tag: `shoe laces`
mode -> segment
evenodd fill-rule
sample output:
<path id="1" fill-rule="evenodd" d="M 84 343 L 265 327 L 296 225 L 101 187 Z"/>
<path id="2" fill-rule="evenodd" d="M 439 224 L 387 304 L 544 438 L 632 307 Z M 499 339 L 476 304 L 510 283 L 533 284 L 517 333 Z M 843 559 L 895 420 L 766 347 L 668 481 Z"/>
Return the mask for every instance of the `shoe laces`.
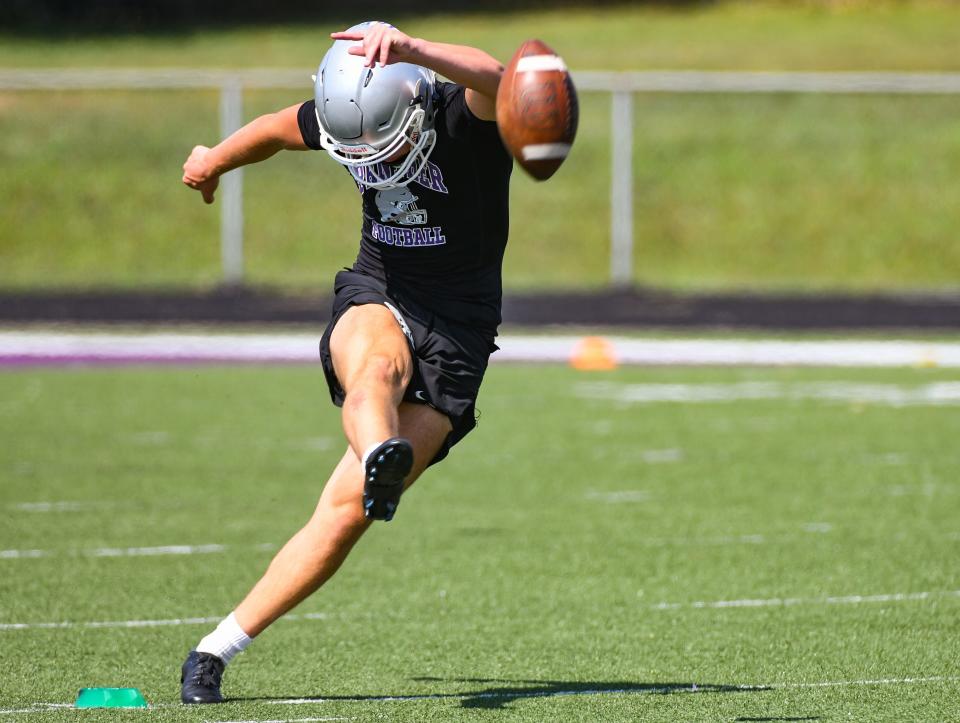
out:
<path id="1" fill-rule="evenodd" d="M 216 659 L 212 656 L 205 655 L 198 658 L 197 664 L 193 669 L 190 682 L 197 685 L 205 687 L 213 686 L 217 687 L 220 686 L 222 678 L 222 668 Z"/>

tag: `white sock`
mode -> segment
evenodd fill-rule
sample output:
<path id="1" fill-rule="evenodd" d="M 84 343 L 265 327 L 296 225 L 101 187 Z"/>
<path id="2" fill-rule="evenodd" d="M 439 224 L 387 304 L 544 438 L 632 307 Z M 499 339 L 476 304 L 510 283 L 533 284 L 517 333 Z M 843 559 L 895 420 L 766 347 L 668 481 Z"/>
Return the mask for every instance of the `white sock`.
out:
<path id="1" fill-rule="evenodd" d="M 242 629 L 237 622 L 233 612 L 220 622 L 216 629 L 202 639 L 196 647 L 196 651 L 215 655 L 222 659 L 225 664 L 229 663 L 231 659 L 244 650 L 253 641 Z"/>

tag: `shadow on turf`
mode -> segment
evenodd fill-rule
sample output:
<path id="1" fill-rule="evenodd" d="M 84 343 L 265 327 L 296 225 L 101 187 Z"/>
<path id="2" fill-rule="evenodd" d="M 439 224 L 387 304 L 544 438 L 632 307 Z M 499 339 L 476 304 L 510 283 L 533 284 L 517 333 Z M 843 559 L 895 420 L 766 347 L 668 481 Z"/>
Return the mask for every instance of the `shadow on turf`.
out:
<path id="1" fill-rule="evenodd" d="M 513 700 L 532 698 L 541 698 L 613 693 L 656 695 L 750 692 L 736 685 L 684 683 L 640 683 L 621 681 L 602 682 L 598 681 L 581 682 L 542 680 L 511 680 L 475 678 L 447 679 L 447 682 L 502 684 L 477 691 L 458 694 L 462 699 L 461 706 L 467 708 L 500 709 Z M 418 681 L 439 680 L 435 678 L 413 678 Z"/>
<path id="2" fill-rule="evenodd" d="M 584 682 L 471 678 L 448 679 L 432 677 L 418 677 L 411 679 L 417 682 L 433 682 L 491 684 L 478 690 L 450 693 L 394 694 L 343 696 L 332 695 L 294 696 L 288 700 L 316 699 L 326 701 L 403 701 L 459 699 L 463 708 L 500 709 L 512 701 L 531 698 L 542 698 L 600 694 L 640 694 L 653 695 L 760 692 L 767 689 L 759 686 L 748 689 L 740 686 L 723 684 L 673 683 L 639 683 L 620 681 L 606 682 L 594 681 Z M 231 698 L 227 702 L 237 702 L 263 700 L 286 700 L 282 698 L 250 697 L 246 698 Z"/>

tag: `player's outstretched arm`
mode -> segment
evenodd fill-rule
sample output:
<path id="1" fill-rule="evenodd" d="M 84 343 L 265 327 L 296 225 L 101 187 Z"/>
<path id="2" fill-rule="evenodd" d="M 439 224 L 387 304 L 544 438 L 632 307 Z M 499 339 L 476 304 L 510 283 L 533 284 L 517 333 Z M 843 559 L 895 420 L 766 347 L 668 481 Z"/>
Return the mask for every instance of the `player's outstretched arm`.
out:
<path id="1" fill-rule="evenodd" d="M 357 40 L 359 44 L 349 50 L 351 54 L 365 56 L 367 65 L 371 67 L 378 62 L 382 65 L 398 62 L 412 63 L 426 67 L 451 80 L 466 87 L 466 101 L 474 115 L 485 120 L 495 120 L 495 101 L 500 79 L 504 69 L 501 63 L 485 52 L 473 47 L 434 42 L 418 38 L 412 38 L 399 30 L 384 23 L 375 23 L 358 32 L 332 32 L 331 37 L 337 40 Z"/>
<path id="2" fill-rule="evenodd" d="M 297 118 L 299 104 L 274 113 L 261 116 L 237 131 L 214 147 L 195 146 L 183 167 L 182 183 L 201 192 L 204 202 L 209 204 L 213 202 L 219 179 L 222 174 L 241 166 L 265 160 L 281 150 L 307 150 L 300 131 Z"/>

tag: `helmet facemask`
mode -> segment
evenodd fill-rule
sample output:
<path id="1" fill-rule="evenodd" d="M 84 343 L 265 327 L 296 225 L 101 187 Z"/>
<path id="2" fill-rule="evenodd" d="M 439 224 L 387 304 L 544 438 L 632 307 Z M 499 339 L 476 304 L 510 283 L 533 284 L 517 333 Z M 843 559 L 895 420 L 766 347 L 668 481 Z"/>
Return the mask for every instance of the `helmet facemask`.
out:
<path id="1" fill-rule="evenodd" d="M 342 143 L 327 133 L 321 120 L 319 111 L 315 110 L 320 128 L 320 144 L 333 159 L 347 168 L 357 183 L 370 188 L 387 189 L 407 185 L 420 175 L 426 165 L 436 141 L 436 131 L 432 128 L 424 130 L 426 112 L 421 106 L 409 114 L 404 125 L 392 139 L 379 149 L 370 145 Z M 398 161 L 399 165 L 386 162 L 405 146 L 410 146 L 407 154 Z"/>

